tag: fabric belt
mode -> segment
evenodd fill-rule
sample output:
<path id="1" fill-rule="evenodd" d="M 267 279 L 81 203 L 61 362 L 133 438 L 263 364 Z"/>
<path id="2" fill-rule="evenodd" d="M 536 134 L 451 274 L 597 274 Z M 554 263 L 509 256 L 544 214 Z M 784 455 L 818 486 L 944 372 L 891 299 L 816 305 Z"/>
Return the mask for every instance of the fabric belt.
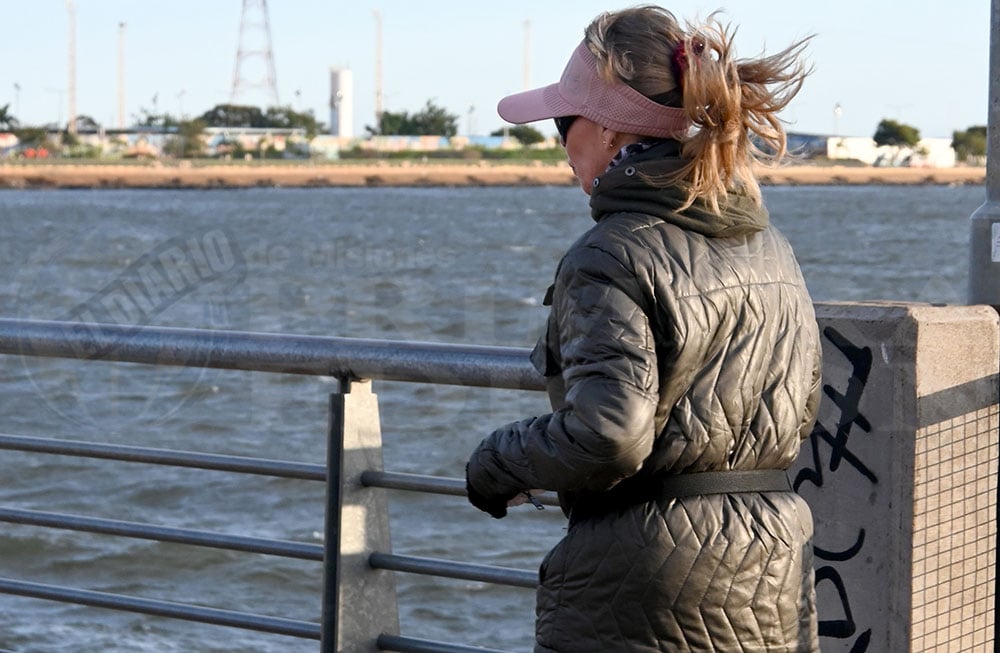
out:
<path id="1" fill-rule="evenodd" d="M 792 491 L 792 487 L 785 470 L 735 470 L 663 475 L 639 488 L 634 486 L 626 491 L 613 490 L 604 494 L 577 496 L 570 513 L 570 525 L 586 518 L 623 510 L 629 506 L 650 501 L 665 502 L 671 499 L 701 495 Z"/>
<path id="2" fill-rule="evenodd" d="M 735 471 L 704 472 L 674 475 L 666 475 L 661 478 L 652 496 L 660 500 L 698 495 L 758 492 L 792 491 L 791 485 L 785 470 L 753 470 Z"/>

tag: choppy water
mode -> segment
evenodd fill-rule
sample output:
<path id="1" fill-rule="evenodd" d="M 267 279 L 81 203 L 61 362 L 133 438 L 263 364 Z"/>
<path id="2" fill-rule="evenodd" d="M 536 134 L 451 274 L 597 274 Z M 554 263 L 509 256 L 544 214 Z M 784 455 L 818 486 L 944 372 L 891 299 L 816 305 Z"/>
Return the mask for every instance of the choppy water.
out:
<path id="1" fill-rule="evenodd" d="M 201 191 L 5 191 L 0 194 L 0 316 L 43 319 L 105 318 L 156 325 L 520 346 L 531 346 L 546 315 L 540 300 L 564 248 L 590 224 L 585 199 L 575 188 L 463 188 L 459 189 L 268 189 Z M 324 462 L 327 397 L 336 386 L 329 379 L 9 357 L 0 357 L 0 432 Z M 983 187 L 777 187 L 764 189 L 773 220 L 791 238 L 816 301 L 882 299 L 964 303 L 970 215 L 986 198 Z M 324 519 L 321 484 L 6 452 L 0 458 L 0 505 L 316 542 Z M 318 564 L 190 547 L 0 524 L 0 576 L 210 605 L 315 621 L 319 616 L 320 573 Z M 0 595 L 0 649 L 20 652 L 103 651 L 314 651 L 314 642 Z M 496 425 L 547 409 L 539 394 L 378 382 L 387 469 L 460 477 L 470 448 Z M 399 495 L 390 509 L 396 551 L 533 569 L 563 530 L 555 511 L 520 510 L 497 523 L 460 501 Z M 399 576 L 403 634 L 515 650 L 529 650 L 532 642 L 533 598 L 531 591 Z M 179 278 L 152 278 L 145 262 L 164 256 L 190 261 Z M 138 307 L 115 293 L 126 281 L 159 288 L 157 297 Z"/>

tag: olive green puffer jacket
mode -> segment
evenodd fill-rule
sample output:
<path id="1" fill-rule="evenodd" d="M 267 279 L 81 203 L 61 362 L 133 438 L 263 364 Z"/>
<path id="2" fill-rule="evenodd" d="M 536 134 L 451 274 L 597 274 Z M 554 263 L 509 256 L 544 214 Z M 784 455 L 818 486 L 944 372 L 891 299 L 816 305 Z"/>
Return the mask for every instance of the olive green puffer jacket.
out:
<path id="1" fill-rule="evenodd" d="M 470 458 L 467 480 L 476 491 L 487 497 L 508 497 L 531 487 L 558 491 L 571 523 L 566 535 L 543 561 L 537 598 L 536 652 L 585 653 L 676 651 L 818 651 L 812 571 L 812 521 L 807 505 L 793 492 L 750 492 L 635 501 L 636 488 L 648 487 L 658 476 L 729 470 L 787 470 L 815 420 L 819 396 L 821 349 L 813 308 L 792 250 L 761 208 L 745 197 L 730 195 L 719 217 L 697 204 L 678 215 L 682 191 L 655 187 L 645 180 L 680 165 L 653 149 L 621 164 L 600 177 L 590 200 L 596 225 L 572 246 L 560 263 L 553 288 L 548 326 L 531 358 L 548 380 L 554 412 L 501 427 L 483 441 Z"/>

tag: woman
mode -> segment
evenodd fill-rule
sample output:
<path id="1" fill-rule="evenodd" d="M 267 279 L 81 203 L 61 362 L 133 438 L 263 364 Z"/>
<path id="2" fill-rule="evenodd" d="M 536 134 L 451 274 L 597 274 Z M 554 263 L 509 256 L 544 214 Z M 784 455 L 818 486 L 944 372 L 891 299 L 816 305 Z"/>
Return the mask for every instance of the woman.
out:
<path id="1" fill-rule="evenodd" d="M 546 303 L 552 305 L 547 328 L 532 354 L 533 364 L 547 377 L 554 412 L 501 427 L 478 445 L 466 468 L 470 502 L 499 519 L 533 488 L 558 491 L 570 524 L 566 535 L 542 563 L 537 598 L 536 652 L 697 651 L 818 651 L 812 572 L 812 520 L 807 505 L 790 489 L 786 473 L 812 426 L 818 406 L 821 350 L 812 304 L 789 244 L 769 222 L 752 169 L 760 143 L 781 158 L 786 136 L 776 113 L 794 97 L 807 73 L 799 60 L 804 40 L 773 56 L 734 61 L 730 32 L 715 21 L 684 31 L 668 11 L 649 6 L 600 15 L 586 30 L 559 83 L 502 99 L 497 111 L 514 124 L 554 118 L 571 165 L 589 199 L 595 225 L 572 246 L 561 261 Z"/>

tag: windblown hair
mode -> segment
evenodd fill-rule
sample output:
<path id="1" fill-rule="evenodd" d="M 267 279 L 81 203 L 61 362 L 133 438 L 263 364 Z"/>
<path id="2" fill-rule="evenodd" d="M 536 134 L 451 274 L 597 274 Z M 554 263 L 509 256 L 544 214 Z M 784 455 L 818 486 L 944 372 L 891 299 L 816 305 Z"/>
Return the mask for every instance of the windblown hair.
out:
<path id="1" fill-rule="evenodd" d="M 651 181 L 664 185 L 682 182 L 689 188 L 685 209 L 698 199 L 716 213 L 730 191 L 744 193 L 759 203 L 762 195 L 753 168 L 756 162 L 777 164 L 787 153 L 787 139 L 783 123 L 777 114 L 796 96 L 809 72 L 801 58 L 810 36 L 775 54 L 751 59 L 736 59 L 732 41 L 736 31 L 712 15 L 703 23 L 682 28 L 672 13 L 660 7 L 648 5 L 600 15 L 585 29 L 585 41 L 597 60 L 599 73 L 607 80 L 623 82 L 644 95 L 664 105 L 682 108 L 695 127 L 682 141 L 682 156 L 690 161 L 676 175 Z M 683 55 L 675 56 L 683 44 Z"/>

